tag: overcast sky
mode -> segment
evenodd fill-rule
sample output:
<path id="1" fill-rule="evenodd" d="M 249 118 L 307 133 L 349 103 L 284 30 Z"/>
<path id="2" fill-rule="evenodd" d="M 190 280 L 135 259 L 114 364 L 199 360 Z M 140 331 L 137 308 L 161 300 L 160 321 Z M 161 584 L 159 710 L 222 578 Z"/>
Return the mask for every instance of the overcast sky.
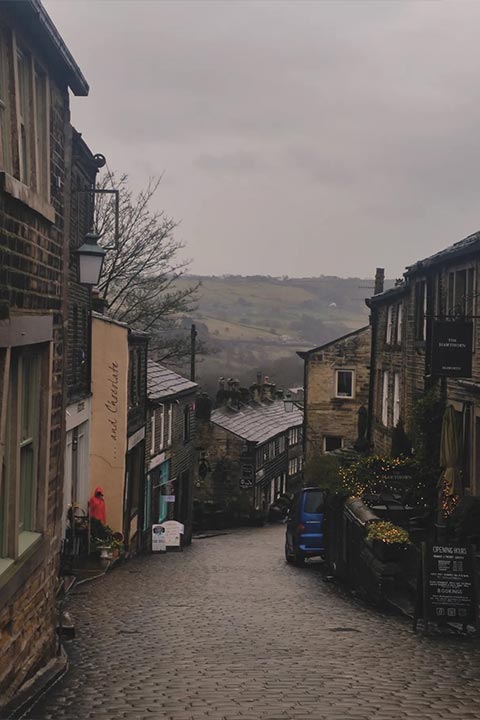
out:
<path id="1" fill-rule="evenodd" d="M 164 174 L 156 205 L 181 222 L 177 236 L 186 243 L 192 271 L 204 274 L 232 273 L 307 276 L 323 274 L 371 276 L 376 266 L 384 266 L 388 277 L 400 276 L 405 266 L 456 241 L 480 227 L 480 3 L 423 1 L 251 2 L 114 1 L 44 0 L 46 7 L 90 84 L 90 97 L 72 100 L 72 121 L 94 152 L 104 153 L 112 170 L 129 173 L 136 188 L 146 183 L 150 175 Z"/>

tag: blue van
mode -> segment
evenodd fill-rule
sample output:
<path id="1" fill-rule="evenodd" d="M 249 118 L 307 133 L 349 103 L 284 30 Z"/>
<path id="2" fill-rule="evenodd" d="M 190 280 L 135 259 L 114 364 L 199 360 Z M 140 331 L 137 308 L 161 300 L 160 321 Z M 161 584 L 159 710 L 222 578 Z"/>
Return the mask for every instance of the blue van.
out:
<path id="1" fill-rule="evenodd" d="M 299 566 L 303 565 L 307 557 L 324 556 L 324 520 L 325 492 L 317 487 L 300 489 L 294 496 L 289 513 L 286 531 L 285 553 L 286 561 Z"/>

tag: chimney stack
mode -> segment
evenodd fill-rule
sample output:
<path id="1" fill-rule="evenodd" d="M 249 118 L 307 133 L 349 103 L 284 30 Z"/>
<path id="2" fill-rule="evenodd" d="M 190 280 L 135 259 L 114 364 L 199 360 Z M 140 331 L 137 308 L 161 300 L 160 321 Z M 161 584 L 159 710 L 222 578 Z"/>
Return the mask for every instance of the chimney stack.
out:
<path id="1" fill-rule="evenodd" d="M 376 268 L 374 293 L 376 295 L 382 293 L 384 290 L 384 282 L 385 272 L 383 268 Z"/>

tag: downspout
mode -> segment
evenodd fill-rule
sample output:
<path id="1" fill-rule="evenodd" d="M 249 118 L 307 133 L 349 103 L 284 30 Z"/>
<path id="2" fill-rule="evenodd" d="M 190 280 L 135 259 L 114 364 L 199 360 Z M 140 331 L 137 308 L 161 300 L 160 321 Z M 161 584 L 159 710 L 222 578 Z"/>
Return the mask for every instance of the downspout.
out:
<path id="1" fill-rule="evenodd" d="M 368 407 L 367 438 L 368 451 L 372 445 L 373 426 L 374 404 L 374 387 L 376 372 L 376 319 L 377 321 L 376 313 L 371 303 L 371 299 L 366 299 L 365 302 L 370 311 L 369 321 L 371 329 L 371 349 L 370 358 L 369 381 Z"/>

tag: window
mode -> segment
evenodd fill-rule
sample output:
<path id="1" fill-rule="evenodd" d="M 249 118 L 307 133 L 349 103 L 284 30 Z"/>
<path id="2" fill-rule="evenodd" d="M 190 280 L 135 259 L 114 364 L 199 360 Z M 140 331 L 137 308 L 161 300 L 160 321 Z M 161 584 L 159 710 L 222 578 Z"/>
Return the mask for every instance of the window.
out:
<path id="1" fill-rule="evenodd" d="M 426 304 L 427 294 L 426 282 L 423 280 L 416 283 L 415 288 L 415 339 L 418 341 L 424 341 L 426 338 Z"/>
<path id="2" fill-rule="evenodd" d="M 339 449 L 343 448 L 343 438 L 340 436 L 324 436 L 323 442 L 324 448 L 324 452 L 330 452 Z"/>
<path id="3" fill-rule="evenodd" d="M 393 417 L 393 426 L 396 427 L 399 421 L 400 417 L 400 374 L 395 372 L 394 377 L 394 394 Z"/>
<path id="4" fill-rule="evenodd" d="M 155 413 L 154 411 L 151 415 L 151 447 L 150 451 L 151 455 L 155 454 L 156 441 L 155 443 Z"/>
<path id="5" fill-rule="evenodd" d="M 183 413 L 184 417 L 183 418 L 183 440 L 185 444 L 190 440 L 191 432 L 191 426 L 190 405 L 185 405 Z"/>
<path id="6" fill-rule="evenodd" d="M 389 399 L 388 395 L 389 387 L 389 372 L 384 370 L 383 375 L 382 403 L 382 422 L 384 426 L 388 426 L 388 407 Z"/>
<path id="7" fill-rule="evenodd" d="M 386 341 L 385 339 L 386 344 L 392 344 L 393 336 L 393 305 L 389 305 L 387 309 L 386 335 Z"/>
<path id="8" fill-rule="evenodd" d="M 299 429 L 298 427 L 294 427 L 289 429 L 288 443 L 290 447 L 291 446 L 298 444 L 299 440 Z"/>
<path id="9" fill-rule="evenodd" d="M 25 54 L 17 48 L 16 57 L 16 91 L 18 146 L 19 150 L 19 178 L 24 184 L 29 184 L 29 173 L 30 165 L 29 161 L 30 143 L 30 120 L 31 116 L 30 107 L 30 96 L 31 78 L 30 71 L 31 67 Z"/>
<path id="10" fill-rule="evenodd" d="M 34 349 L 13 352 L 10 371 L 7 417 L 7 430 L 4 465 L 0 501 L 0 571 L 7 565 L 1 558 L 8 558 L 13 562 L 37 538 L 39 529 L 38 506 L 40 495 L 39 491 L 41 440 L 48 432 L 40 433 L 42 423 L 41 378 L 43 351 Z"/>
<path id="11" fill-rule="evenodd" d="M 170 403 L 168 407 L 166 419 L 166 425 L 167 429 L 165 434 L 167 439 L 166 442 L 167 446 L 170 446 L 172 444 L 173 428 L 173 405 Z"/>
<path id="12" fill-rule="evenodd" d="M 474 268 L 466 268 L 448 273 L 447 311 L 447 315 L 451 316 L 460 317 L 470 316 L 474 314 L 475 280 L 475 273 Z"/>
<path id="13" fill-rule="evenodd" d="M 335 389 L 335 393 L 336 397 L 341 398 L 354 398 L 354 370 L 337 370 L 336 373 Z"/>
<path id="14" fill-rule="evenodd" d="M 299 458 L 295 457 L 289 460 L 288 472 L 289 476 L 291 476 L 297 474 L 298 470 L 298 459 Z"/>
<path id="15" fill-rule="evenodd" d="M 36 190 L 45 200 L 50 201 L 49 162 L 49 138 L 48 95 L 48 86 L 46 74 L 35 63 L 34 70 L 34 94 L 35 110 L 34 114 L 35 132 L 36 183 Z"/>
<path id="16" fill-rule="evenodd" d="M 281 435 L 278 440 L 278 450 L 279 454 L 283 453 L 285 450 L 286 445 L 285 440 L 285 436 L 283 435 Z"/>
<path id="17" fill-rule="evenodd" d="M 399 303 L 397 307 L 396 330 L 396 342 L 399 346 L 402 341 L 402 333 L 403 311 L 403 304 Z"/>
<path id="18" fill-rule="evenodd" d="M 9 84 L 8 80 L 9 76 L 8 58 L 5 32 L 0 28 L 0 168 L 9 173 L 11 166 L 11 148 L 10 125 L 9 90 Z"/>
<path id="19" fill-rule="evenodd" d="M 324 508 L 324 493 L 319 490 L 310 490 L 305 493 L 304 513 L 322 513 Z"/>

